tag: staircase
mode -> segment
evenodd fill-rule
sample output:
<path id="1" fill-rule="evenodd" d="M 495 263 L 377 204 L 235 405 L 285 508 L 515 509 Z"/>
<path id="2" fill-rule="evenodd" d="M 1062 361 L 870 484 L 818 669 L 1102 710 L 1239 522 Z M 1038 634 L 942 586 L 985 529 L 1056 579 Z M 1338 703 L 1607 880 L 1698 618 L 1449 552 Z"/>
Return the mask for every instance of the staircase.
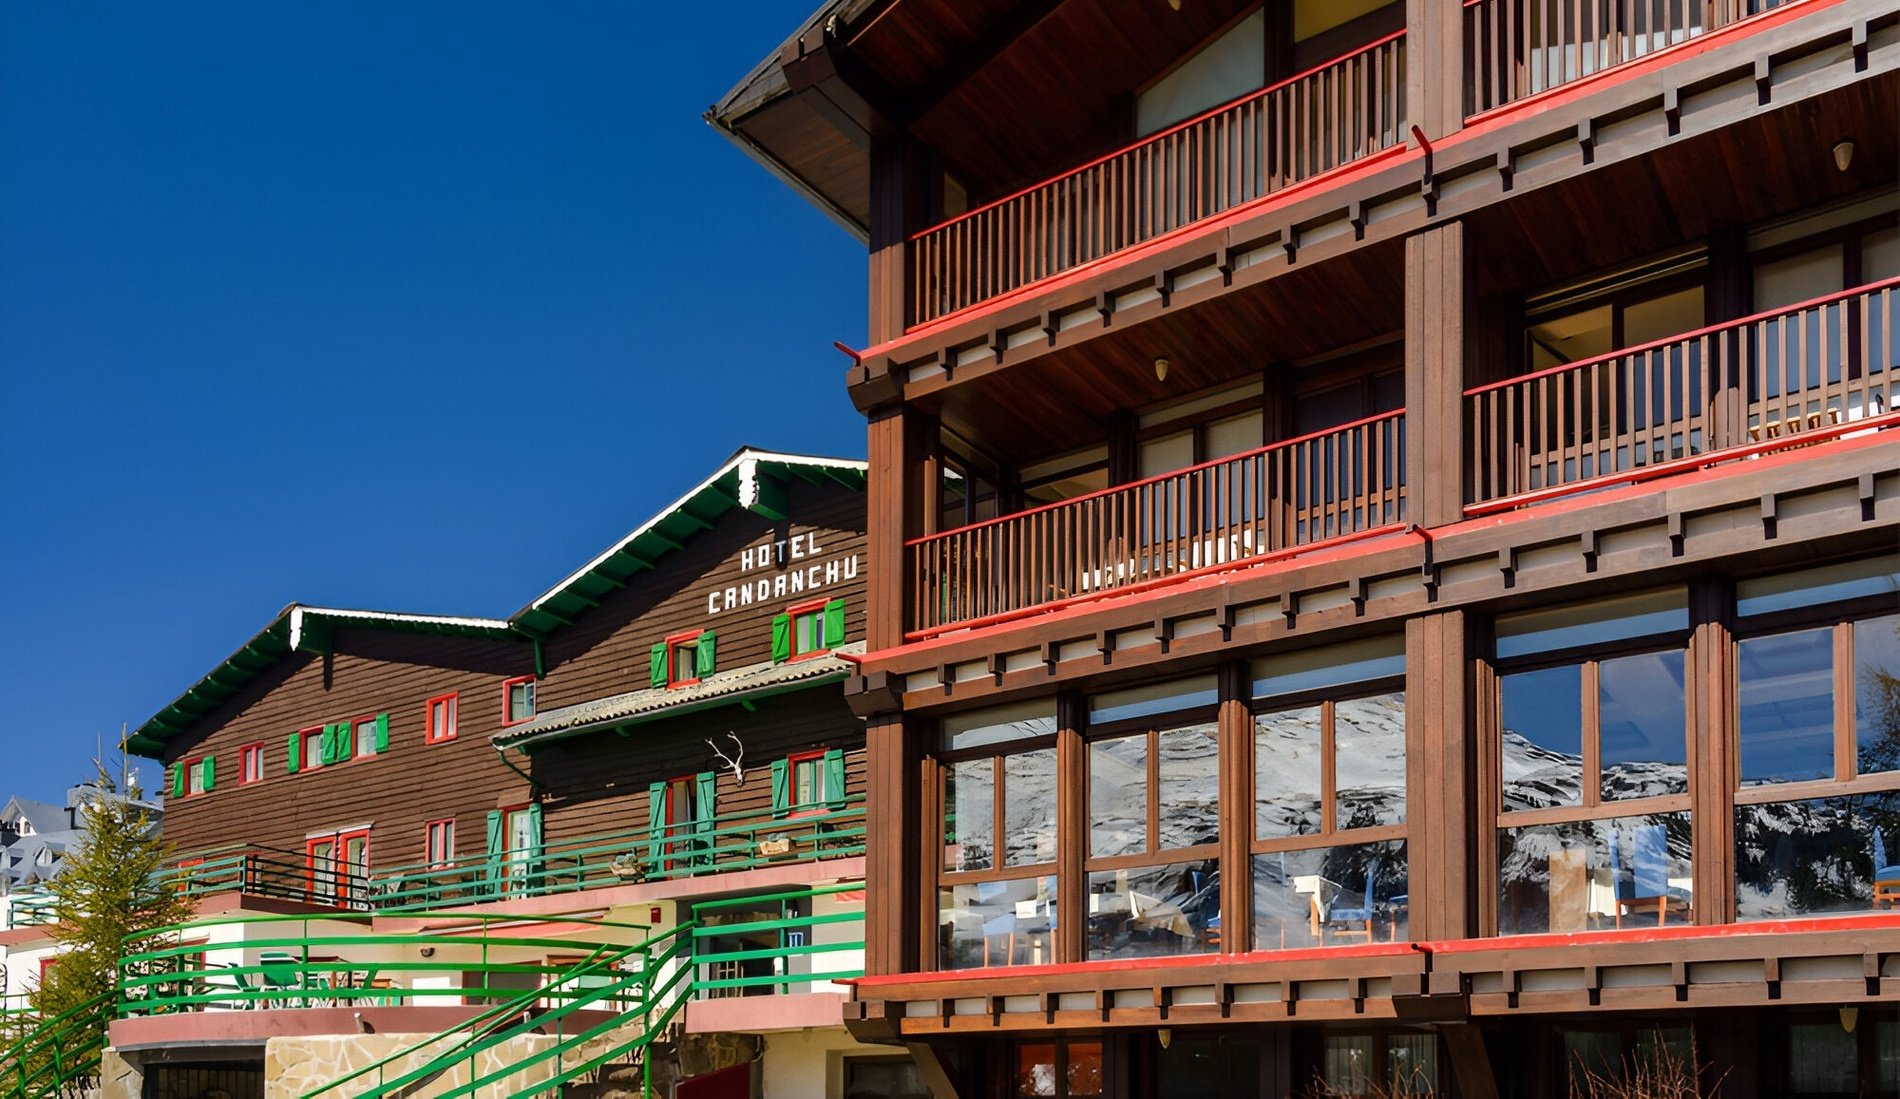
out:
<path id="1" fill-rule="evenodd" d="M 377 1062 L 303 1094 L 302 1099 L 358 1099 L 423 1096 L 433 1099 L 501 1095 L 635 1096 L 646 1092 L 649 1047 L 665 1035 L 691 995 L 694 970 L 691 957 L 694 923 L 689 922 L 630 947 L 601 952 L 542 987 L 525 992 L 448 1031 L 421 1040 Z M 606 1022 L 595 1022 L 581 1012 L 611 1012 Z"/>
<path id="2" fill-rule="evenodd" d="M 106 1041 L 106 1028 L 117 997 L 113 994 L 103 994 L 50 1019 L 36 1022 L 20 1039 L 0 1048 L 0 1099 L 62 1099 L 79 1096 L 94 1086 Z"/>

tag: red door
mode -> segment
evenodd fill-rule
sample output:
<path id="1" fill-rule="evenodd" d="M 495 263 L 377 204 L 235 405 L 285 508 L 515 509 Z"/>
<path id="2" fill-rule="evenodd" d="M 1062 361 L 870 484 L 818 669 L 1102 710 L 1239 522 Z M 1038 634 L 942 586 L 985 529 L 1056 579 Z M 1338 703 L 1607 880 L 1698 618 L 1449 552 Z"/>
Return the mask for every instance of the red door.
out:
<path id="1" fill-rule="evenodd" d="M 729 1067 L 729 1068 L 679 1081 L 674 1092 L 676 1099 L 750 1099 L 752 1092 L 752 1061 Z"/>

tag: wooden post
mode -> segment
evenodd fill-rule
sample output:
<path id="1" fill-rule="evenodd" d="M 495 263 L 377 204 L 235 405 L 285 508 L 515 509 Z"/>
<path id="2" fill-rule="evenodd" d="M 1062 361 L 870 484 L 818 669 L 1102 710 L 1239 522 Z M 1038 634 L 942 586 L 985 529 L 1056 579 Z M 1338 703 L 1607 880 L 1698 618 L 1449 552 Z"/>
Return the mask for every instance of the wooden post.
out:
<path id="1" fill-rule="evenodd" d="M 1480 823 L 1476 809 L 1477 746 L 1472 704 L 1470 627 L 1464 610 L 1453 610 L 1411 618 L 1406 625 L 1406 755 L 1409 850 L 1409 930 L 1412 940 L 1464 939 L 1476 935 L 1475 911 L 1477 832 Z"/>
<path id="2" fill-rule="evenodd" d="M 1246 663 L 1234 662 L 1222 668 L 1218 722 L 1220 808 L 1220 864 L 1221 953 L 1244 953 L 1253 949 L 1252 919 L 1253 913 L 1251 839 L 1254 833 L 1253 782 L 1253 721 L 1250 709 L 1251 686 Z"/>
<path id="3" fill-rule="evenodd" d="M 1733 703 L 1738 688 L 1734 677 L 1733 598 L 1732 585 L 1723 577 L 1704 577 L 1691 584 L 1690 592 L 1691 633 L 1686 658 L 1686 700 L 1688 710 L 1691 816 L 1693 842 L 1694 923 L 1706 925 L 1728 923 L 1734 900 L 1734 828 L 1733 793 L 1735 786 Z"/>
<path id="4" fill-rule="evenodd" d="M 1405 49 L 1406 117 L 1410 124 L 1418 126 L 1428 140 L 1433 141 L 1462 129 L 1465 114 L 1464 29 L 1465 5 L 1447 0 L 1407 0 Z"/>
<path id="5" fill-rule="evenodd" d="M 1086 697 L 1076 692 L 1064 692 L 1057 697 L 1058 728 L 1056 754 L 1057 786 L 1057 829 L 1058 921 L 1054 953 L 1058 962 L 1079 962 L 1085 959 L 1087 922 L 1085 858 L 1089 843 L 1089 818 L 1086 746 L 1082 730 L 1086 717 Z"/>
<path id="6" fill-rule="evenodd" d="M 871 717 L 866 728 L 867 757 L 865 954 L 867 974 L 917 972 L 927 952 L 926 944 L 934 920 L 925 918 L 935 907 L 923 869 L 929 837 L 941 837 L 941 827 L 925 820 L 926 800 L 922 777 L 927 767 L 917 722 L 898 713 Z"/>
<path id="7" fill-rule="evenodd" d="M 1428 528 L 1455 522 L 1463 516 L 1464 395 L 1469 272 L 1463 222 L 1450 222 L 1406 239 L 1405 310 L 1405 421 L 1406 518 Z"/>
<path id="8" fill-rule="evenodd" d="M 903 136 L 874 140 L 870 158 L 869 293 L 868 330 L 869 342 L 876 345 L 901 335 L 910 321 L 908 236 L 912 230 L 923 227 L 930 218 L 928 156 L 920 144 Z"/>

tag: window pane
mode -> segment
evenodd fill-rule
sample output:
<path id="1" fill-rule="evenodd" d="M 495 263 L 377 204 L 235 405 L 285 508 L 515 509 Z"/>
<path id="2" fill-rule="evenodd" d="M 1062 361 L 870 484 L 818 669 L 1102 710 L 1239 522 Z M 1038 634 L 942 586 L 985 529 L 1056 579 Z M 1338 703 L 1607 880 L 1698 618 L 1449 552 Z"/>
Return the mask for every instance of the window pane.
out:
<path id="1" fill-rule="evenodd" d="M 1092 872 L 1088 880 L 1087 956 L 1088 960 L 1200 953 L 1216 950 L 1219 944 L 1219 897 L 1217 861 L 1209 860 L 1130 869 Z"/>
<path id="2" fill-rule="evenodd" d="M 1036 737 L 1053 735 L 1056 731 L 1053 700 L 1043 699 L 1020 705 L 992 708 L 949 716 L 942 720 L 943 747 L 950 750 L 963 749 Z"/>
<path id="3" fill-rule="evenodd" d="M 375 731 L 375 719 L 370 719 L 357 722 L 355 726 L 355 754 L 359 756 L 374 755 L 376 750 Z"/>
<path id="4" fill-rule="evenodd" d="M 1607 353 L 1613 350 L 1613 318 L 1611 305 L 1605 305 L 1557 316 L 1549 317 L 1527 326 L 1531 369 L 1541 369 Z"/>
<path id="5" fill-rule="evenodd" d="M 527 720 L 535 715 L 535 685 L 532 681 L 512 685 L 510 689 L 510 721 Z"/>
<path id="6" fill-rule="evenodd" d="M 1788 573 L 1782 573 L 1743 580 L 1737 584 L 1737 612 L 1744 617 L 1868 596 L 1883 595 L 1900 599 L 1900 558 L 1880 557 Z"/>
<path id="7" fill-rule="evenodd" d="M 1057 1075 L 1056 1046 L 1052 1043 L 1023 1044 L 1019 1047 L 1016 1071 L 1016 1095 L 1023 1097 L 1053 1097 L 1058 1094 L 1056 1084 Z"/>
<path id="8" fill-rule="evenodd" d="M 1691 917 L 1693 898 L 1690 815 L 1685 812 L 1501 829 L 1499 833 L 1499 933 L 1506 934 L 1582 931 L 1626 926 L 1653 927 L 1670 921 L 1685 922 Z"/>
<path id="9" fill-rule="evenodd" d="M 1259 411 L 1209 423 L 1206 429 L 1207 459 L 1213 460 L 1243 453 L 1260 448 L 1263 444 L 1263 415 Z"/>
<path id="10" fill-rule="evenodd" d="M 940 967 L 945 970 L 1023 964 L 1044 964 L 1054 960 L 1051 937 L 1057 923 L 1055 879 L 1052 875 L 1033 878 L 949 886 L 939 890 L 939 925 Z"/>
<path id="11" fill-rule="evenodd" d="M 1805 1093 L 1858 1094 L 1859 1084 L 1857 1038 L 1843 1029 L 1838 1023 L 1791 1024 L 1788 1029 L 1788 1085 L 1790 1090 Z"/>
<path id="12" fill-rule="evenodd" d="M 1581 696 L 1581 666 L 1567 665 L 1553 668 L 1504 675 L 1500 679 L 1503 730 L 1502 757 L 1503 805 L 1505 811 L 1581 804 L 1583 775 Z"/>
<path id="13" fill-rule="evenodd" d="M 1877 908 L 1876 890 L 1892 904 L 1900 899 L 1900 794 L 1888 793 L 1739 806 L 1735 810 L 1736 917 L 1738 921 L 1793 918 L 1814 914 L 1864 912 Z"/>
<path id="14" fill-rule="evenodd" d="M 1630 303 L 1625 307 L 1622 346 L 1630 347 L 1672 337 L 1702 328 L 1705 322 L 1703 288 L 1698 285 L 1657 297 Z"/>
<path id="15" fill-rule="evenodd" d="M 1254 949 L 1265 950 L 1401 941 L 1408 938 L 1409 876 L 1405 841 L 1386 842 L 1269 853 L 1253 856 Z"/>
<path id="16" fill-rule="evenodd" d="M 1321 707 L 1315 706 L 1255 716 L 1255 837 L 1272 838 L 1320 833 L 1321 827 Z"/>
<path id="17" fill-rule="evenodd" d="M 1324 1083 L 1336 1092 L 1354 1096 L 1371 1094 L 1375 1075 L 1373 1061 L 1373 1038 L 1369 1035 L 1328 1035 L 1325 1039 L 1322 1075 Z"/>
<path id="18" fill-rule="evenodd" d="M 1814 250 L 1755 266 L 1753 300 L 1756 311 L 1767 311 L 1809 300 L 1843 289 L 1843 247 L 1836 243 Z"/>
<path id="19" fill-rule="evenodd" d="M 1244 1033 L 1233 1033 L 1209 1037 L 1192 1037 L 1177 1031 L 1172 1041 L 1165 1049 L 1156 1043 L 1152 1051 L 1155 1061 L 1155 1099 L 1211 1099 L 1218 1096 L 1252 1096 L 1257 1094 L 1260 1081 L 1261 1043 Z"/>
<path id="20" fill-rule="evenodd" d="M 1146 825 L 1148 806 L 1147 755 L 1147 737 L 1146 733 L 1092 742 L 1089 747 L 1090 831 L 1090 854 L 1096 856 L 1112 856 L 1147 851 Z"/>
<path id="21" fill-rule="evenodd" d="M 1688 630 L 1688 621 L 1686 588 L 1671 588 L 1501 616 L 1496 621 L 1496 656 L 1504 659 L 1657 634 Z"/>
<path id="22" fill-rule="evenodd" d="M 946 849 L 943 868 L 948 871 L 988 870 L 992 867 L 994 830 L 994 762 L 988 758 L 955 764 L 945 770 Z"/>
<path id="23" fill-rule="evenodd" d="M 1859 772 L 1863 774 L 1900 770 L 1900 614 L 1858 621 L 1854 626 L 1857 755 Z"/>
<path id="24" fill-rule="evenodd" d="M 1336 828 L 1345 829 L 1402 824 L 1405 819 L 1405 707 L 1403 691 L 1366 698 L 1341 701 L 1335 705 L 1334 726 L 1335 748 Z"/>
<path id="25" fill-rule="evenodd" d="M 1400 1095 L 1429 1095 L 1437 1093 L 1436 1037 L 1429 1033 L 1403 1033 L 1390 1035 L 1387 1040 L 1387 1060 L 1386 1073 L 1393 1086 L 1394 1093 Z"/>
<path id="26" fill-rule="evenodd" d="M 1103 1052 L 1101 1042 L 1074 1042 L 1066 1042 L 1066 1095 L 1072 1097 L 1101 1096 L 1104 1092 L 1103 1065 Z"/>
<path id="27" fill-rule="evenodd" d="M 1160 796 L 1159 816 L 1160 846 L 1165 850 L 1219 842 L 1218 726 L 1214 721 L 1159 733 L 1159 774 Z"/>
<path id="28" fill-rule="evenodd" d="M 1139 447 L 1139 476 L 1143 478 L 1156 476 L 1192 465 L 1194 460 L 1194 435 L 1191 430 L 1141 443 Z"/>
<path id="29" fill-rule="evenodd" d="M 1091 697 L 1089 715 L 1090 725 L 1103 725 L 1107 723 L 1213 705 L 1218 702 L 1217 679 L 1212 675 L 1107 693 Z"/>
<path id="30" fill-rule="evenodd" d="M 1832 777 L 1833 769 L 1832 629 L 1823 628 L 1745 640 L 1739 642 L 1740 772 L 1743 786 Z"/>
<path id="31" fill-rule="evenodd" d="M 1900 1091 L 1900 1022 L 1881 1021 L 1876 1024 L 1876 1046 L 1875 1053 L 1878 1086 L 1889 1093 Z"/>
<path id="32" fill-rule="evenodd" d="M 1267 698 L 1356 683 L 1403 674 L 1405 670 L 1402 634 L 1362 641 L 1303 649 L 1255 661 L 1252 668 L 1254 698 Z"/>
<path id="33" fill-rule="evenodd" d="M 1004 822 L 1006 831 L 1003 847 L 1005 865 L 1016 866 L 1055 862 L 1056 856 L 1055 810 L 1057 780 L 1055 748 L 1005 756 Z"/>
<path id="34" fill-rule="evenodd" d="M 1608 659 L 1599 662 L 1601 795 L 1606 800 L 1629 799 L 1687 792 L 1686 729 L 1683 651 L 1677 650 Z"/>

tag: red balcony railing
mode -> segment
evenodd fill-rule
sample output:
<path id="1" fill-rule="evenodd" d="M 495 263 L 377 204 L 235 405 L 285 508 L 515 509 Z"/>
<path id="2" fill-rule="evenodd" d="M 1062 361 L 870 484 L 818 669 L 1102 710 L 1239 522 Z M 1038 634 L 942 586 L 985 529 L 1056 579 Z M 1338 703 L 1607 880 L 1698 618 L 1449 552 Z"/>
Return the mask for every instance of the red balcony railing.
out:
<path id="1" fill-rule="evenodd" d="M 1623 479 L 1740 449 L 1795 445 L 1882 425 L 1893 411 L 1900 370 L 1900 341 L 1895 335 L 1900 279 L 1892 279 L 1804 303 L 1466 391 L 1473 507 L 1572 490 L 1572 486 Z"/>
<path id="2" fill-rule="evenodd" d="M 1466 68 L 1469 75 L 1466 113 L 1477 114 L 1655 52 L 1752 15 L 1796 0 L 1466 0 Z"/>
<path id="3" fill-rule="evenodd" d="M 921 636 L 1180 578 L 1182 574 L 1229 567 L 1277 553 L 1388 528 L 1404 521 L 1404 424 L 1402 412 L 1391 412 L 1175 472 L 910 541 L 911 633 Z"/>
<path id="4" fill-rule="evenodd" d="M 916 234 L 910 242 L 911 324 L 923 323 L 1131 247 L 1402 142 L 1406 132 L 1403 32 L 1152 135 L 1136 144 Z"/>

